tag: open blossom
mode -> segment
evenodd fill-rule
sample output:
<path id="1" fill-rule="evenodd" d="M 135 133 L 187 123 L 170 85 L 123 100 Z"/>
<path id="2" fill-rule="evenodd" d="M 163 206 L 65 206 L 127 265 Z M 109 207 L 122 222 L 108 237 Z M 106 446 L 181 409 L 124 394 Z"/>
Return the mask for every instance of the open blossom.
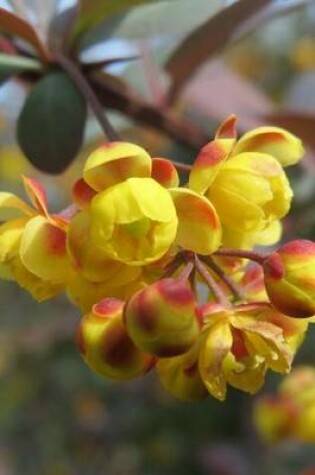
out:
<path id="1" fill-rule="evenodd" d="M 32 208 L 14 194 L 1 192 L 0 197 L 0 206 L 3 218 L 5 222 L 0 228 L 0 260 L 1 266 L 7 277 L 12 278 L 25 288 L 39 301 L 51 298 L 64 289 L 67 281 L 74 273 L 66 252 L 66 231 L 67 223 L 61 215 L 48 215 L 45 192 L 39 183 L 32 179 L 24 178 L 24 186 L 33 206 Z M 13 215 L 11 219 L 6 218 Z"/>
<path id="2" fill-rule="evenodd" d="M 226 397 L 227 384 L 250 393 L 254 393 L 258 391 L 264 382 L 265 374 L 268 369 L 284 374 L 289 372 L 295 348 L 289 344 L 291 339 L 304 334 L 308 324 L 300 325 L 299 321 L 292 322 L 286 317 L 267 307 L 255 308 L 255 305 L 236 308 L 230 311 L 210 304 L 204 308 L 205 321 L 203 332 L 203 341 L 200 352 L 199 365 L 201 376 L 209 392 L 215 397 L 222 400 Z"/>

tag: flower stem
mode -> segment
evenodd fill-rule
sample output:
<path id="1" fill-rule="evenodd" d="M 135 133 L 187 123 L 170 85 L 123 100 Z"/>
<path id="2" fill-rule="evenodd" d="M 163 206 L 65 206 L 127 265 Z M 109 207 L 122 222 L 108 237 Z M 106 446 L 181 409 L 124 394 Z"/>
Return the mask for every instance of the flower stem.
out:
<path id="1" fill-rule="evenodd" d="M 193 270 L 194 270 L 195 264 L 193 261 L 189 261 L 185 266 L 183 270 L 178 278 L 178 280 L 182 282 L 186 282 L 189 278 Z"/>
<path id="2" fill-rule="evenodd" d="M 246 296 L 244 291 L 242 287 L 238 284 L 228 275 L 224 272 L 222 268 L 215 263 L 211 257 L 205 256 L 200 256 L 200 260 L 203 262 L 215 272 L 230 290 L 236 299 L 241 300 L 245 300 Z"/>
<path id="3" fill-rule="evenodd" d="M 195 262 L 195 267 L 197 271 L 203 279 L 214 296 L 219 303 L 223 306 L 229 308 L 231 305 L 228 299 L 218 284 L 197 256 L 196 255 Z"/>
<path id="4" fill-rule="evenodd" d="M 215 255 L 215 256 L 243 258 L 251 260 L 256 262 L 261 265 L 262 265 L 266 257 L 267 256 L 263 254 L 258 252 L 245 250 L 229 248 L 221 248 L 212 254 Z"/>

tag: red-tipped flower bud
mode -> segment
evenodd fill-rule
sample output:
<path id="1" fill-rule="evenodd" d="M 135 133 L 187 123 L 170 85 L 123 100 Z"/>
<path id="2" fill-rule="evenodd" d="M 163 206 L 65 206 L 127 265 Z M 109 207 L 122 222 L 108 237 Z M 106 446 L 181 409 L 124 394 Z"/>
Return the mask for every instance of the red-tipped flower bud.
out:
<path id="1" fill-rule="evenodd" d="M 194 294 L 188 284 L 171 278 L 167 278 L 159 281 L 136 293 L 127 304 L 125 310 L 125 322 L 128 333 L 137 347 L 146 352 L 161 357 L 173 356 L 182 354 L 189 350 L 196 340 L 200 331 L 200 324 L 199 311 L 197 307 Z"/>
<path id="2" fill-rule="evenodd" d="M 298 318 L 306 318 L 315 315 L 315 243 L 307 240 L 296 240 L 286 244 L 270 255 L 264 262 L 265 286 L 271 302 L 276 308 L 287 315 Z"/>
<path id="3" fill-rule="evenodd" d="M 90 313 L 83 317 L 79 325 L 77 333 L 77 346 L 85 361 L 90 367 L 94 371 L 102 375 L 113 379 L 122 380 L 132 379 L 145 373 L 152 367 L 155 362 L 153 357 L 142 352 L 134 345 L 127 333 L 123 324 L 122 317 L 124 302 L 112 298 L 108 298 L 95 305 Z"/>

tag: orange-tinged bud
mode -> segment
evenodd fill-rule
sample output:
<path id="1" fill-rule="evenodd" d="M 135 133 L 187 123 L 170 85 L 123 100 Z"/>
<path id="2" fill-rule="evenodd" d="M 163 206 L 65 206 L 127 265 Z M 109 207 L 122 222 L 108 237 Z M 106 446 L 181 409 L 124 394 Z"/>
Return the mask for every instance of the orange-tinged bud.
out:
<path id="1" fill-rule="evenodd" d="M 154 365 L 154 358 L 137 349 L 128 335 L 123 324 L 122 317 L 124 302 L 113 298 L 107 298 L 93 306 L 92 311 L 83 317 L 79 325 L 77 333 L 77 346 L 85 361 L 92 370 L 102 375 L 113 379 L 122 380 L 131 379 L 144 374 Z"/>
<path id="2" fill-rule="evenodd" d="M 128 333 L 136 345 L 145 352 L 161 357 L 174 356 L 182 354 L 189 350 L 196 341 L 200 331 L 200 326 L 199 311 L 197 307 L 194 294 L 188 284 L 174 279 L 168 278 L 157 282 L 136 293 L 129 301 L 126 306 L 125 313 L 125 322 Z"/>
<path id="3" fill-rule="evenodd" d="M 273 395 L 259 398 L 254 405 L 254 412 L 253 414 L 254 424 L 261 438 L 270 443 L 278 442 L 294 435 L 297 419 L 299 415 L 299 407 L 289 398 L 283 395 Z"/>
<path id="4" fill-rule="evenodd" d="M 296 240 L 286 244 L 273 253 L 268 256 L 264 263 L 265 286 L 271 302 L 278 310 L 290 316 L 298 318 L 306 318 L 315 315 L 315 243 L 307 240 Z"/>

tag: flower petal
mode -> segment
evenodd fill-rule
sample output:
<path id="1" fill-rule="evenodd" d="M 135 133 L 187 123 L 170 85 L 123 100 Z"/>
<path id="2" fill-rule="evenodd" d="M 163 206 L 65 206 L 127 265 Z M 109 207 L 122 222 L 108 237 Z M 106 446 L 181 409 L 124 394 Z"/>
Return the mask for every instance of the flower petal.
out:
<path id="1" fill-rule="evenodd" d="M 27 269 L 38 277 L 42 279 L 50 281 L 54 283 L 62 283 L 69 280 L 73 275 L 74 272 L 66 252 L 66 232 L 42 216 L 37 216 L 28 221 L 21 240 L 20 253 L 21 260 Z"/>
<path id="2" fill-rule="evenodd" d="M 176 188 L 170 190 L 176 210 L 178 218 L 178 224 L 176 240 L 179 246 L 194 252 L 207 255 L 217 250 L 221 243 L 221 239 L 222 233 L 220 221 L 215 209 L 211 203 L 204 197 L 199 195 L 191 190 L 184 188 Z"/>
<path id="3" fill-rule="evenodd" d="M 38 211 L 41 214 L 47 217 L 49 217 L 47 209 L 47 198 L 45 190 L 41 184 L 36 180 L 22 175 L 25 190 L 31 201 L 33 205 Z"/>
<path id="4" fill-rule="evenodd" d="M 87 207 L 90 203 L 92 199 L 96 194 L 95 190 L 88 185 L 83 178 L 79 178 L 75 183 L 72 189 L 72 198 L 79 208 L 83 208 Z"/>
<path id="5" fill-rule="evenodd" d="M 0 221 L 5 221 L 19 217 L 23 216 L 30 216 L 34 215 L 34 211 L 22 200 L 14 194 L 7 192 L 0 192 Z"/>
<path id="6" fill-rule="evenodd" d="M 169 160 L 162 158 L 152 158 L 152 178 L 158 182 L 161 185 L 166 188 L 176 187 L 179 186 L 179 177 L 177 171 L 175 167 Z"/>
<path id="7" fill-rule="evenodd" d="M 217 139 L 204 146 L 199 153 L 194 163 L 189 176 L 189 188 L 199 193 L 205 193 L 214 180 L 221 167 L 227 159 L 233 148 L 235 141 L 236 140 L 228 138 L 229 139 Z"/>
<path id="8" fill-rule="evenodd" d="M 222 366 L 224 361 L 232 347 L 233 341 L 232 333 L 226 319 L 222 319 L 210 327 L 203 342 L 199 358 L 199 368 L 201 376 L 209 392 L 216 398 L 220 400 L 224 400 L 226 396 L 227 385 L 225 375 Z"/>
<path id="9" fill-rule="evenodd" d="M 282 166 L 287 166 L 295 164 L 302 158 L 304 151 L 301 140 L 284 129 L 277 127 L 259 127 L 248 132 L 238 141 L 233 152 L 233 156 L 237 155 L 243 152 L 259 152 L 269 154 L 277 159 Z"/>
<path id="10" fill-rule="evenodd" d="M 151 158 L 147 152 L 142 148 L 132 143 L 115 142 L 105 144 L 92 153 L 88 158 L 85 165 L 83 175 L 84 180 L 96 191 L 101 191 L 109 187 L 132 177 L 150 177 L 151 173 Z"/>

